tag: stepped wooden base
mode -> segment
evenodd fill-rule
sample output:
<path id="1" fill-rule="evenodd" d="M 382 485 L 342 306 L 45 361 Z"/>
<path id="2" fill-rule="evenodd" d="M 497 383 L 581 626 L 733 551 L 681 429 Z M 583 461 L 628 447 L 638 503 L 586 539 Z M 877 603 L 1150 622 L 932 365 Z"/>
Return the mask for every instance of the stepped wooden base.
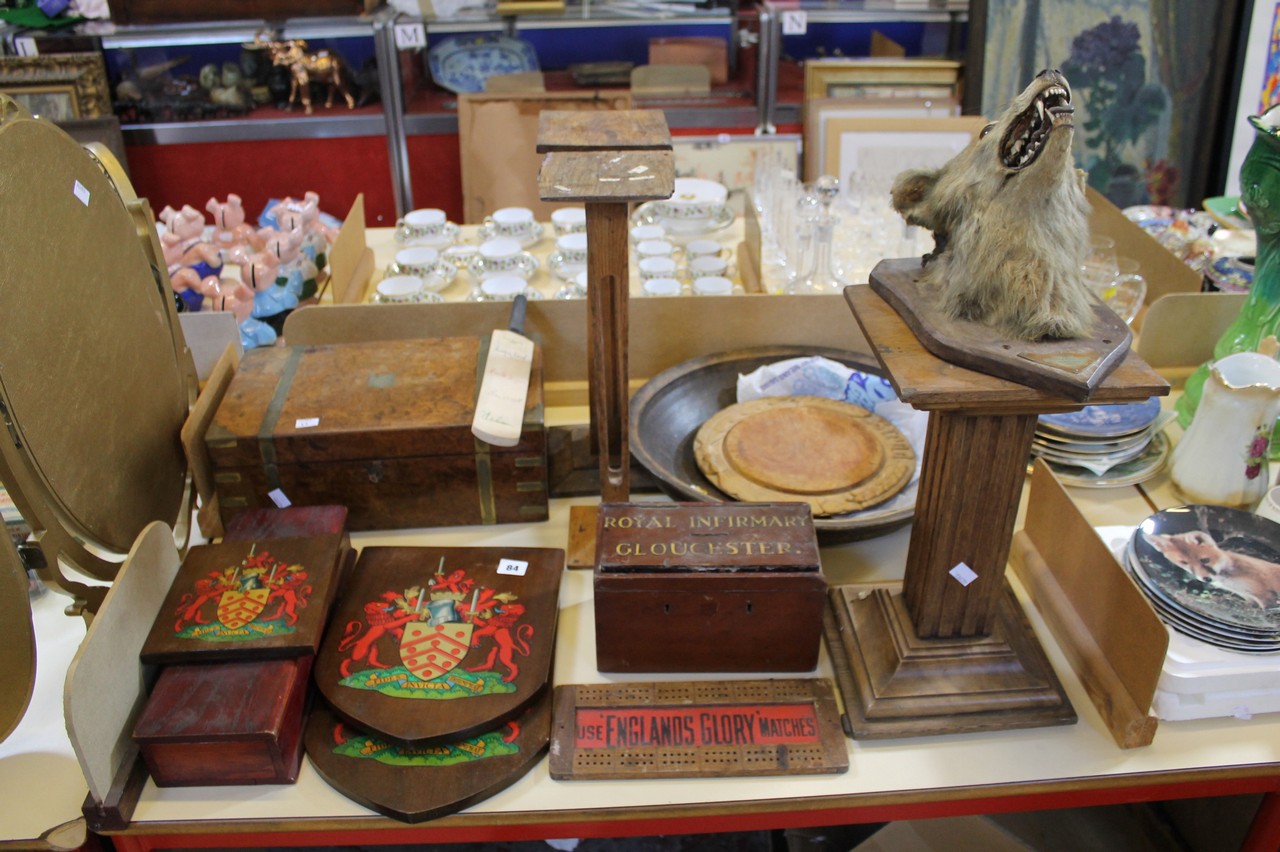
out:
<path id="1" fill-rule="evenodd" d="M 994 630 L 986 637 L 918 639 L 898 588 L 858 584 L 831 588 L 826 623 L 827 642 L 843 697 L 848 731 L 856 740 L 946 734 L 1072 724 L 1078 718 L 1010 587 L 999 599 Z"/>

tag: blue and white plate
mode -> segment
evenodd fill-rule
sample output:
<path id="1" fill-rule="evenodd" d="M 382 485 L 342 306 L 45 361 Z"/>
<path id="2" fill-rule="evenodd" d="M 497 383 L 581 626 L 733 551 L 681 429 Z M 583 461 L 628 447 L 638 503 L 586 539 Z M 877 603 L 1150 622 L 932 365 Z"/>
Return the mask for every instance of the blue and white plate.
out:
<path id="1" fill-rule="evenodd" d="M 531 43 L 518 38 L 495 34 L 447 37 L 428 51 L 428 63 L 431 74 L 436 83 L 447 90 L 460 94 L 484 92 L 488 77 L 539 70 L 537 55 Z"/>
<path id="2" fill-rule="evenodd" d="M 1160 414 L 1161 405 L 1159 397 L 1152 397 L 1143 402 L 1111 405 L 1089 405 L 1077 411 L 1039 416 L 1039 428 L 1047 428 L 1069 436 L 1097 438 L 1118 438 L 1144 429 L 1151 425 Z"/>

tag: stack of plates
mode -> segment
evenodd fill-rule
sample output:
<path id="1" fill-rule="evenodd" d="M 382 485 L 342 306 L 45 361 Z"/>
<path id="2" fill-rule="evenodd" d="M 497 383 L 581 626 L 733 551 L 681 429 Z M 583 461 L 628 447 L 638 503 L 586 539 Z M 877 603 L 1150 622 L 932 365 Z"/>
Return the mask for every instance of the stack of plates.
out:
<path id="1" fill-rule="evenodd" d="M 1192 505 L 1158 512 L 1139 525 L 1129 542 L 1125 557 L 1126 568 L 1166 625 L 1187 636 L 1227 650 L 1254 653 L 1280 653 L 1280 524 L 1245 511 L 1210 505 Z"/>
<path id="2" fill-rule="evenodd" d="M 1032 454 L 1044 459 L 1063 482 L 1073 485 L 1095 487 L 1130 485 L 1149 479 L 1162 469 L 1169 452 L 1169 443 L 1162 430 L 1169 418 L 1162 415 L 1159 398 L 1153 397 L 1143 402 L 1115 405 L 1088 405 L 1078 411 L 1040 416 L 1032 445 Z"/>

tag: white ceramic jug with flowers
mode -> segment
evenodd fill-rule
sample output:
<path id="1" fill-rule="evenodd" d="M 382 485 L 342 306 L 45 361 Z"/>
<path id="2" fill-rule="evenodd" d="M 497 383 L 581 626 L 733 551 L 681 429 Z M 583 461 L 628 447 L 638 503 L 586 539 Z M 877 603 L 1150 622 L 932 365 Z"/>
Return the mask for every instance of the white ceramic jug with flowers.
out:
<path id="1" fill-rule="evenodd" d="M 1212 504 L 1251 509 L 1261 500 L 1269 486 L 1267 459 L 1271 433 L 1280 413 L 1280 362 L 1275 359 L 1276 338 L 1267 338 L 1260 352 L 1241 352 L 1226 356 L 1212 365 L 1201 402 L 1189 427 L 1172 454 L 1170 475 L 1176 488 L 1191 502 Z"/>

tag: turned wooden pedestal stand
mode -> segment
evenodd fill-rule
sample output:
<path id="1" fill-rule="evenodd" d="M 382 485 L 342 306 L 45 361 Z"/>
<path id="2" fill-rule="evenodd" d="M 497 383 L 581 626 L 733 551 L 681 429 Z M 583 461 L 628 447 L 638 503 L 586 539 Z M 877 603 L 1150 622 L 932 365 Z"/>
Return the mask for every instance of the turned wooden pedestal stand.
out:
<path id="1" fill-rule="evenodd" d="M 859 323 L 903 401 L 931 413 L 902 589 L 848 585 L 832 589 L 828 637 L 853 737 L 866 738 L 928 735 L 1073 723 L 1077 717 L 1004 576 L 1031 443 L 1038 414 L 1080 408 L 1080 402 L 955 365 L 928 353 L 896 312 L 870 286 L 853 286 L 844 291 Z M 1168 385 L 1130 351 L 1092 393 L 1090 402 L 1126 402 L 1168 393 Z"/>
<path id="2" fill-rule="evenodd" d="M 537 151 L 546 154 L 539 173 L 539 192 L 543 201 L 584 202 L 588 240 L 587 277 L 589 383 L 592 451 L 598 455 L 602 498 L 607 502 L 623 502 L 629 498 L 628 389 L 628 276 L 629 203 L 669 198 L 674 190 L 674 169 L 671 138 L 663 113 L 655 110 L 585 111 L 545 111 L 540 114 Z"/>

